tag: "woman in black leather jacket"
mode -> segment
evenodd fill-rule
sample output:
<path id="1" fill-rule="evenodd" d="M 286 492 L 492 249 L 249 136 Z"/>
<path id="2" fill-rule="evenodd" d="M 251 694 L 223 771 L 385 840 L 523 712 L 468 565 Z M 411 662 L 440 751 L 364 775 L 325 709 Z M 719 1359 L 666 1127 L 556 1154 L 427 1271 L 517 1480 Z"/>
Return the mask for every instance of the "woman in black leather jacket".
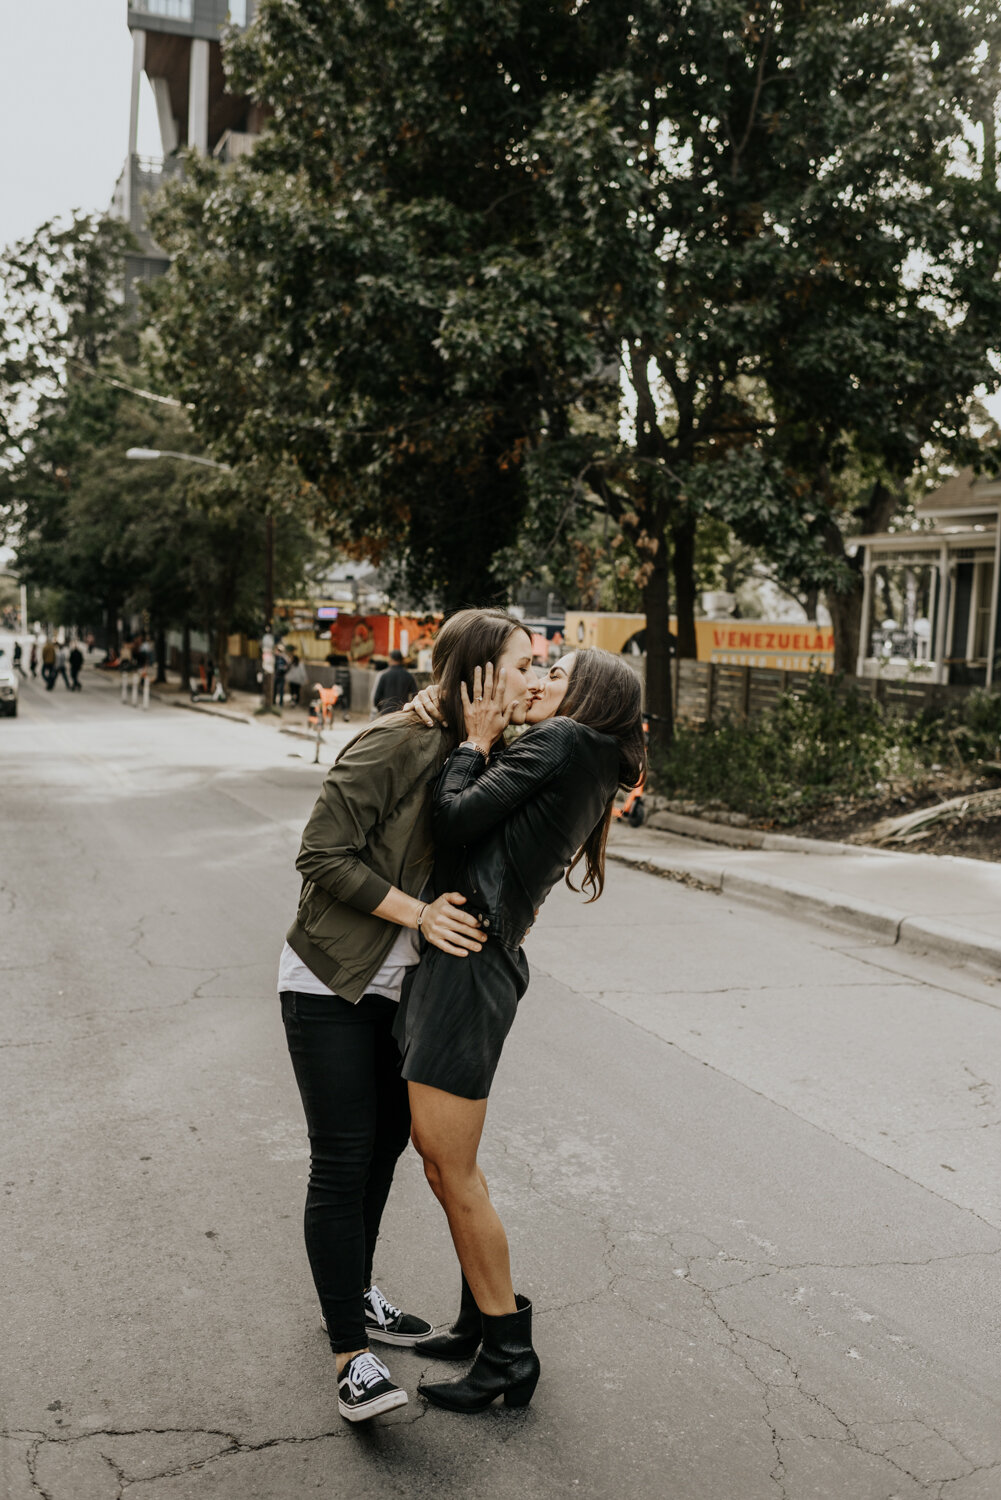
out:
<path id="1" fill-rule="evenodd" d="M 421 1352 L 444 1358 L 479 1356 L 463 1381 L 420 1387 L 429 1400 L 458 1411 L 480 1410 L 502 1393 L 508 1405 L 526 1405 L 534 1392 L 540 1366 L 531 1344 L 531 1303 L 513 1292 L 506 1234 L 489 1196 L 476 1159 L 493 1073 L 529 978 L 522 944 L 542 903 L 555 883 L 584 861 L 583 888 L 596 900 L 604 884 L 604 851 L 616 788 L 638 782 L 644 763 L 639 681 L 623 661 L 608 653 L 588 650 L 565 657 L 551 669 L 525 719 L 532 727 L 508 749 L 492 754 L 507 721 L 505 685 L 489 666 L 468 685 L 442 683 L 438 706 L 448 721 L 464 717 L 467 737 L 451 754 L 436 782 L 434 802 L 435 887 L 461 892 L 488 939 L 480 951 L 460 958 L 438 951 L 425 954 L 395 1024 L 410 1092 L 413 1141 L 433 1190 L 444 1208 L 464 1276 L 459 1318 L 447 1333 L 419 1343 Z"/>

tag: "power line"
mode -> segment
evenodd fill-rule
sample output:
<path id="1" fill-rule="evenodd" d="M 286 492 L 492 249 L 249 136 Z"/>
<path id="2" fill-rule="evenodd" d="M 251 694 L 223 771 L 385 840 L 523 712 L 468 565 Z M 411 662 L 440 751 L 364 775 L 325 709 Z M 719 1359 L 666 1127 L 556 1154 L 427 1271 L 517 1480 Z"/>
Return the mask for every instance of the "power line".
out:
<path id="1" fill-rule="evenodd" d="M 194 410 L 194 403 L 184 403 L 175 398 L 160 395 L 131 385 L 104 374 L 83 362 L 72 357 L 67 357 L 67 363 L 74 365 L 78 370 L 113 387 L 123 390 L 131 394 L 154 402 L 188 410 Z"/>

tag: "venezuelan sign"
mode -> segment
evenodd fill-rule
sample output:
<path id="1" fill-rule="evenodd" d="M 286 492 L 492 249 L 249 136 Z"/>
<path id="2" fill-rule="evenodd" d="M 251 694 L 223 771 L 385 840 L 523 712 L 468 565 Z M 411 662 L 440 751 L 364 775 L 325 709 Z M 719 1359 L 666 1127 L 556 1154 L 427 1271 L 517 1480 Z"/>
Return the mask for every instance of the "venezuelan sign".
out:
<path id="1" fill-rule="evenodd" d="M 782 670 L 833 670 L 834 644 L 832 630 L 811 624 L 765 621 L 696 620 L 697 660 L 724 665 L 767 667 Z M 646 623 L 644 615 L 610 612 L 567 612 L 565 638 L 566 647 L 599 647 L 614 652 L 646 650 Z M 670 622 L 671 633 L 676 633 L 676 620 Z"/>
<path id="2" fill-rule="evenodd" d="M 829 628 L 774 622 L 744 621 L 696 621 L 698 659 L 719 664 L 761 667 L 789 670 L 833 670 L 834 648 L 833 632 Z"/>

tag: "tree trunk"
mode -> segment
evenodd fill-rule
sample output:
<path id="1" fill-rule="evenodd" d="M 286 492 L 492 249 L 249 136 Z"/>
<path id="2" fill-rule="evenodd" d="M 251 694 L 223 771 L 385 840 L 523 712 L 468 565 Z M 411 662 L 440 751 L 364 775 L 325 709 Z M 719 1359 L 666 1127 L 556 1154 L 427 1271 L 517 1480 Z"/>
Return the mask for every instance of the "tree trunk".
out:
<path id="1" fill-rule="evenodd" d="M 643 599 L 646 618 L 646 711 L 649 722 L 651 744 L 665 749 L 672 742 L 674 723 L 669 630 L 670 618 L 670 601 L 666 547 L 662 546 L 655 557 L 653 571 L 643 590 Z"/>
<path id="2" fill-rule="evenodd" d="M 216 674 L 224 690 L 228 690 L 229 680 L 228 633 L 227 625 L 223 624 L 218 627 L 215 634 L 215 650 Z"/>
<path id="3" fill-rule="evenodd" d="M 831 616 L 834 641 L 834 670 L 852 677 L 856 674 L 860 635 L 863 589 L 863 580 L 860 573 L 856 573 L 850 590 L 837 592 L 832 589 L 827 591 L 827 603 Z"/>
<path id="4" fill-rule="evenodd" d="M 826 551 L 844 565 L 849 575 L 849 585 L 842 589 L 828 588 L 827 603 L 831 614 L 834 639 L 834 670 L 854 677 L 857 669 L 864 590 L 861 552 L 850 558 L 845 551 L 844 536 L 832 520 L 826 529 L 825 544 Z M 873 486 L 864 507 L 856 512 L 864 534 L 884 531 L 903 498 L 903 484 L 899 481 L 895 487 L 878 480 Z"/>
<path id="5" fill-rule="evenodd" d="M 182 629 L 181 664 L 181 674 L 180 691 L 187 694 L 190 690 L 190 680 L 192 675 L 191 652 L 191 636 L 190 623 L 185 618 Z"/>
<path id="6" fill-rule="evenodd" d="M 697 643 L 695 625 L 695 548 L 696 526 L 694 518 L 689 517 L 675 522 L 671 528 L 677 623 L 677 657 L 694 660 L 697 656 Z"/>
<path id="7" fill-rule="evenodd" d="M 154 630 L 156 664 L 157 662 L 155 684 L 166 684 L 167 680 L 166 669 L 166 659 L 167 651 L 166 632 L 162 623 L 157 623 Z"/>
<path id="8" fill-rule="evenodd" d="M 113 650 L 116 656 L 120 654 L 121 644 L 121 638 L 118 626 L 118 603 L 106 603 L 104 607 L 104 614 L 106 625 L 106 647 Z"/>
<path id="9" fill-rule="evenodd" d="M 269 512 L 265 518 L 265 630 L 273 631 L 274 597 L 274 552 L 275 548 L 274 525 L 274 516 Z"/>

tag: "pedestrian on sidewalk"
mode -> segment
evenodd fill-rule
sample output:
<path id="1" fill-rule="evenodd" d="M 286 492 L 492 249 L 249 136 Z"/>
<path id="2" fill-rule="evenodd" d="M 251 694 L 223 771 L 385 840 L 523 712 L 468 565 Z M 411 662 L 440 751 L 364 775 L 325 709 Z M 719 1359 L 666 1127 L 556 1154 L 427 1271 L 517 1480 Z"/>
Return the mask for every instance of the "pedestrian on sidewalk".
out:
<path id="1" fill-rule="evenodd" d="M 306 1250 L 336 1365 L 339 1411 L 353 1423 L 406 1403 L 407 1397 L 369 1348 L 370 1340 L 409 1347 L 433 1331 L 429 1321 L 394 1307 L 373 1282 L 373 1259 L 380 1222 L 398 1158 L 410 1137 L 410 1113 L 393 1026 L 401 992 L 418 961 L 418 938 L 455 957 L 480 949 L 482 939 L 476 919 L 463 912 L 466 898 L 446 889 L 432 899 L 431 784 L 459 737 L 460 720 L 427 728 L 410 711 L 378 719 L 345 749 L 329 772 L 302 839 L 296 866 L 303 878 L 300 905 L 280 958 L 278 984 L 286 1037 L 307 1121 L 311 1158 L 305 1217 Z M 503 612 L 469 610 L 446 622 L 435 643 L 437 673 L 456 655 L 469 679 L 475 662 L 496 657 L 521 624 Z"/>
<path id="2" fill-rule="evenodd" d="M 286 680 L 289 667 L 289 659 L 283 647 L 279 645 L 275 651 L 273 701 L 281 709 L 284 705 L 284 699 Z"/>
<path id="3" fill-rule="evenodd" d="M 493 753 L 518 704 L 519 682 L 532 668 L 531 638 L 522 629 L 514 650 L 463 680 L 443 681 L 440 702 L 446 720 L 464 721 L 466 738 L 451 753 L 434 791 L 435 888 L 458 889 L 488 935 L 484 947 L 462 959 L 441 951 L 425 953 L 401 1005 L 394 1032 L 403 1053 L 403 1075 L 409 1082 L 413 1142 L 425 1165 L 426 1177 L 445 1211 L 463 1275 L 459 1315 L 449 1331 L 420 1345 L 423 1352 L 446 1358 L 477 1356 L 465 1378 L 419 1386 L 429 1401 L 457 1412 L 480 1411 L 502 1394 L 507 1405 L 528 1405 L 539 1377 L 539 1361 L 532 1344 L 531 1301 L 514 1293 L 507 1238 L 476 1159 L 492 1078 L 530 976 L 522 945 L 549 890 L 563 874 L 572 890 L 571 872 L 584 860 L 582 888 L 597 900 L 604 886 L 604 853 L 616 789 L 635 785 L 646 765 L 638 678 L 617 656 L 596 649 L 569 654 L 551 668 L 524 716 L 530 728 L 506 750 Z"/>
<path id="4" fill-rule="evenodd" d="M 54 686 L 55 677 L 56 647 L 52 639 L 47 637 L 41 651 L 42 675 L 47 690 L 51 691 Z"/>
<path id="5" fill-rule="evenodd" d="M 69 665 L 71 677 L 71 690 L 81 692 L 82 688 L 79 678 L 80 673 L 84 661 L 84 657 L 78 640 L 74 640 L 69 656 Z"/>
<path id="6" fill-rule="evenodd" d="M 308 679 L 305 668 L 297 652 L 293 650 L 290 664 L 287 669 L 285 680 L 289 689 L 290 703 L 294 706 L 298 706 L 300 702 L 301 688 L 306 685 Z"/>
<path id="7" fill-rule="evenodd" d="M 60 644 L 56 651 L 54 667 L 50 687 L 54 687 L 56 680 L 61 677 L 68 691 L 72 687 L 67 673 L 68 653 L 65 645 Z"/>
<path id="8" fill-rule="evenodd" d="M 23 649 L 20 640 L 15 639 L 13 647 L 12 659 L 14 668 L 25 680 L 27 675 L 24 670 L 22 663 Z"/>
<path id="9" fill-rule="evenodd" d="M 404 665 L 402 652 L 396 648 L 389 652 L 390 666 L 380 673 L 375 684 L 372 701 L 374 712 L 379 715 L 400 710 L 413 698 L 417 691 L 417 682 Z"/>
<path id="10" fill-rule="evenodd" d="M 30 674 L 33 679 L 37 678 L 37 674 L 39 657 L 37 642 L 33 638 L 29 656 L 29 668 Z"/>

